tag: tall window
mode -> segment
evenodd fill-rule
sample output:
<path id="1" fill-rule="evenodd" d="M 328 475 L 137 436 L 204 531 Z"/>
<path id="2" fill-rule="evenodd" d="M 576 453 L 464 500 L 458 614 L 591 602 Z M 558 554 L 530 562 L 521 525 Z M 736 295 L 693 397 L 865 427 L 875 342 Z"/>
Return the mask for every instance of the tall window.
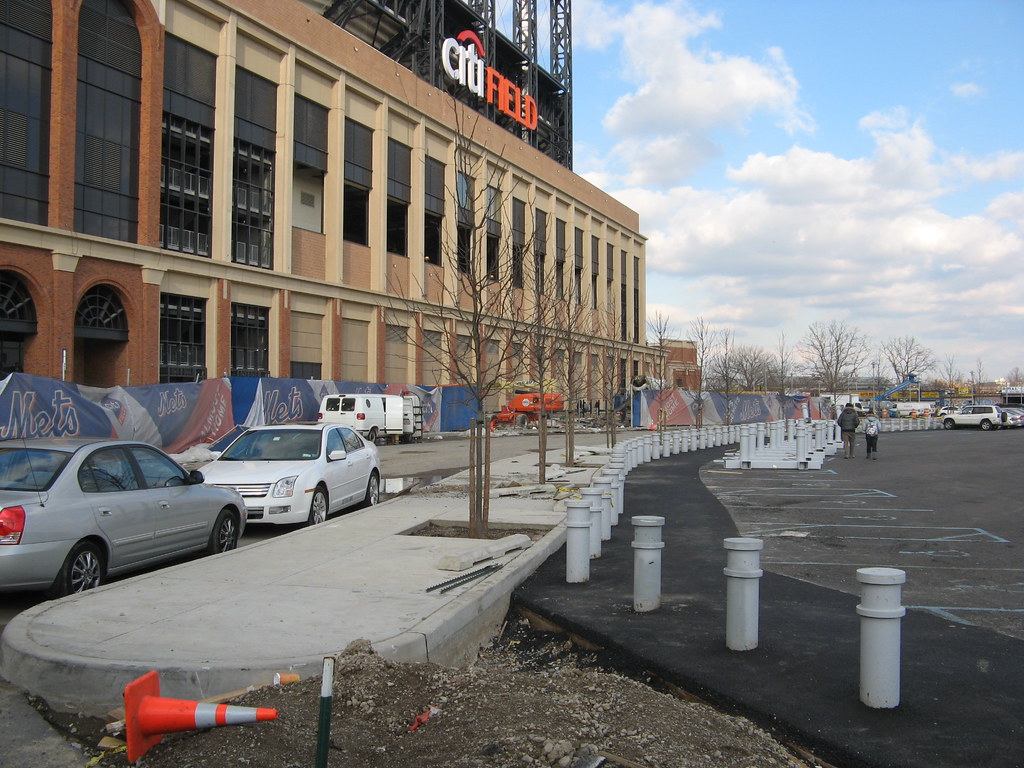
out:
<path id="1" fill-rule="evenodd" d="M 161 383 L 196 381 L 206 379 L 205 354 L 205 299 L 166 293 L 160 293 L 160 340 L 159 379 Z"/>
<path id="2" fill-rule="evenodd" d="M 517 288 L 523 288 L 523 263 L 525 251 L 526 233 L 526 205 L 524 201 L 513 198 L 512 205 L 512 238 L 511 271 L 512 285 Z"/>
<path id="3" fill-rule="evenodd" d="M 488 279 L 498 281 L 500 274 L 501 205 L 501 196 L 499 188 L 488 186 L 486 190 L 486 272 Z"/>
<path id="4" fill-rule="evenodd" d="M 235 94 L 234 200 L 232 228 L 234 262 L 267 269 L 273 268 L 274 174 L 276 133 L 276 86 L 269 81 L 239 67 L 236 71 Z"/>
<path id="5" fill-rule="evenodd" d="M 265 377 L 269 375 L 269 308 L 232 302 L 231 309 L 231 376 Z"/>
<path id="6" fill-rule="evenodd" d="M 8 0 L 0 3 L 0 217 L 14 219 L 42 225 L 47 223 L 50 65 L 52 42 L 52 18 L 50 0 Z"/>
<path id="7" fill-rule="evenodd" d="M 561 300 L 565 298 L 564 273 L 567 245 L 566 241 L 567 233 L 567 223 L 560 219 L 556 219 L 555 242 L 555 276 L 556 298 Z"/>
<path id="8" fill-rule="evenodd" d="M 323 233 L 323 213 L 324 179 L 327 171 L 328 157 L 327 151 L 329 110 L 323 106 L 301 96 L 295 96 L 294 128 L 293 213 L 293 226 L 318 233 Z"/>
<path id="9" fill-rule="evenodd" d="M 534 269 L 535 291 L 537 295 L 543 295 L 545 291 L 545 276 L 547 249 L 547 213 L 540 210 L 535 210 L 534 245 Z"/>
<path id="10" fill-rule="evenodd" d="M 368 245 L 369 225 L 369 194 L 372 187 L 372 129 L 350 119 L 345 120 L 345 133 L 343 239 L 361 245 Z"/>
<path id="11" fill-rule="evenodd" d="M 392 139 L 388 139 L 387 223 L 386 248 L 388 253 L 404 256 L 408 254 L 408 211 L 411 200 L 411 148 Z"/>
<path id="12" fill-rule="evenodd" d="M 473 261 L 474 197 L 473 178 L 460 171 L 457 175 L 457 258 L 459 271 L 463 274 L 471 275 L 473 271 Z"/>
<path id="13" fill-rule="evenodd" d="M 637 257 L 633 257 L 633 339 L 634 343 L 639 343 L 640 331 L 640 265 L 640 259 Z"/>
<path id="14" fill-rule="evenodd" d="M 74 231 L 133 243 L 137 239 L 139 119 L 141 95 L 141 41 L 132 16 L 119 0 L 84 0 L 81 8 L 78 35 L 78 90 L 77 99 Z"/>
<path id="15" fill-rule="evenodd" d="M 574 234 L 574 258 L 573 281 L 573 300 L 578 305 L 582 303 L 582 286 L 584 234 L 582 229 L 575 227 Z"/>
<path id="16" fill-rule="evenodd" d="M 444 177 L 445 173 L 445 165 L 439 161 L 428 157 L 425 164 L 425 179 L 424 202 L 425 215 L 424 226 L 424 258 L 427 263 L 438 265 L 442 265 L 442 236 L 445 205 L 444 201 L 445 185 Z"/>
<path id="17" fill-rule="evenodd" d="M 627 287 L 627 272 L 626 268 L 627 262 L 627 253 L 623 249 L 620 254 L 620 339 L 624 341 L 627 340 L 627 314 L 626 316 L 628 298 Z"/>
<path id="18" fill-rule="evenodd" d="M 213 55 L 168 34 L 166 38 L 161 181 L 161 218 L 160 235 L 162 248 L 205 256 L 210 256 L 211 200 L 213 159 L 212 154 L 215 94 L 215 74 L 216 60 Z"/>
<path id="19" fill-rule="evenodd" d="M 598 305 L 598 284 L 600 268 L 600 255 L 599 240 L 596 236 L 592 236 L 591 241 L 591 257 L 591 308 L 596 309 Z"/>

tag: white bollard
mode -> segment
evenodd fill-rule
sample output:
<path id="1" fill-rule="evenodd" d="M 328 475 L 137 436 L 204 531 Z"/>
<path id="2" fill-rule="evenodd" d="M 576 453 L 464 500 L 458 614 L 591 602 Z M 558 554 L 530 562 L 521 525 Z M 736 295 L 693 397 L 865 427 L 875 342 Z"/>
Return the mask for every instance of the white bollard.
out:
<path id="1" fill-rule="evenodd" d="M 622 507 L 623 487 L 623 483 L 620 477 L 616 475 L 606 476 L 610 481 L 611 495 L 611 524 L 614 528 L 618 523 Z"/>
<path id="2" fill-rule="evenodd" d="M 857 570 L 857 578 L 861 585 L 861 600 L 856 612 L 861 616 L 860 643 L 860 701 L 866 705 L 875 708 L 896 708 L 900 702 L 900 670 L 901 620 L 907 610 L 901 605 L 902 584 L 907 580 L 904 570 L 889 568 L 862 568 Z"/>
<path id="3" fill-rule="evenodd" d="M 764 573 L 760 568 L 760 551 L 763 547 L 763 540 L 752 538 L 737 537 L 724 539 L 724 545 L 727 551 L 727 566 L 723 569 L 727 580 L 727 604 L 726 645 L 730 650 L 743 651 L 755 649 L 758 645 L 759 619 L 759 580 Z"/>
<path id="4" fill-rule="evenodd" d="M 652 447 L 652 441 L 649 436 L 645 436 L 642 440 L 642 462 L 647 463 L 651 461 L 653 456 Z"/>
<path id="5" fill-rule="evenodd" d="M 566 583 L 583 583 L 589 581 L 591 548 L 590 538 L 591 518 L 589 501 L 582 499 L 567 499 L 566 504 L 567 511 L 566 534 Z"/>
<path id="6" fill-rule="evenodd" d="M 601 516 L 602 530 L 601 541 L 608 541 L 611 537 L 611 530 L 612 524 L 611 520 L 612 512 L 611 479 L 603 475 L 599 475 L 592 479 L 592 485 L 601 492 L 601 502 L 602 512 Z"/>
<path id="7" fill-rule="evenodd" d="M 632 545 L 634 552 L 634 588 L 633 607 L 635 612 L 650 612 L 660 607 L 661 585 L 661 562 L 664 545 L 661 539 L 661 529 L 664 525 L 665 518 L 660 516 L 634 516 L 631 520 L 634 527 L 634 538 Z"/>
<path id="8" fill-rule="evenodd" d="M 602 512 L 603 506 L 600 489 L 591 487 L 581 489 L 580 493 L 590 506 L 591 516 L 591 525 L 590 538 L 592 559 L 600 558 L 602 553 Z"/>

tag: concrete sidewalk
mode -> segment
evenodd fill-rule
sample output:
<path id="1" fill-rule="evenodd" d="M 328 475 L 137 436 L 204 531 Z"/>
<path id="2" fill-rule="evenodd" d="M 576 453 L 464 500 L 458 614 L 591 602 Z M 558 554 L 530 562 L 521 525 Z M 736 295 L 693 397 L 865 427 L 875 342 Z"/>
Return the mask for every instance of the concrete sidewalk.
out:
<path id="1" fill-rule="evenodd" d="M 221 555 L 198 559 L 28 609 L 9 622 L 0 641 L 0 676 L 44 699 L 55 709 L 101 715 L 121 705 L 124 685 L 152 669 L 159 669 L 163 695 L 193 700 L 272 681 L 275 673 L 319 674 L 324 656 L 337 654 L 353 641 L 366 638 L 380 654 L 401 661 L 432 661 L 450 666 L 468 661 L 493 634 L 506 613 L 511 591 L 563 544 L 564 505 L 554 499 L 556 487 L 499 489 L 490 504 L 490 526 L 548 531 L 532 545 L 487 561 L 504 566 L 498 571 L 448 591 L 426 589 L 470 571 L 477 553 L 494 543 L 474 539 L 410 535 L 430 523 L 467 524 L 466 495 L 454 489 L 466 479 L 456 475 L 435 486 L 436 492 L 419 492 Z M 494 462 L 491 481 L 498 486 L 535 480 L 536 457 Z M 585 486 L 608 456 L 583 452 L 590 465 L 562 472 L 557 482 Z M 440 567 L 443 561 L 461 560 L 466 567 L 458 572 Z"/>

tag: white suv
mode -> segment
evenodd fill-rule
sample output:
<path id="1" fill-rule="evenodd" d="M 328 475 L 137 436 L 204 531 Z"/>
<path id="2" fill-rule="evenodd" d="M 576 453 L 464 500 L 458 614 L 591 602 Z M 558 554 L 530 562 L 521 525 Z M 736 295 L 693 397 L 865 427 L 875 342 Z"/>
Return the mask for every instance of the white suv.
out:
<path id="1" fill-rule="evenodd" d="M 960 412 L 946 415 L 943 420 L 943 427 L 950 430 L 963 426 L 976 426 L 986 431 L 1002 427 L 1006 421 L 1006 415 L 999 406 L 991 405 L 970 405 L 962 408 Z"/>

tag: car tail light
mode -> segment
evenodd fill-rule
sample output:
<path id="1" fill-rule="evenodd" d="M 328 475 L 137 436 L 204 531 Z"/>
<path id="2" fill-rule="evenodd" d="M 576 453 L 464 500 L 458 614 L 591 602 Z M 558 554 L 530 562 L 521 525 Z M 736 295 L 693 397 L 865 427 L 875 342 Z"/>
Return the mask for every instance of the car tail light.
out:
<path id="1" fill-rule="evenodd" d="M 356 419 L 359 420 L 365 420 L 366 418 L 366 414 L 361 412 L 356 414 Z"/>
<path id="2" fill-rule="evenodd" d="M 319 421 L 323 420 L 323 412 L 318 412 L 317 419 Z"/>
<path id="3" fill-rule="evenodd" d="M 0 545 L 14 545 L 19 544 L 24 531 L 25 513 L 23 507 L 19 506 L 3 508 L 0 512 Z"/>

